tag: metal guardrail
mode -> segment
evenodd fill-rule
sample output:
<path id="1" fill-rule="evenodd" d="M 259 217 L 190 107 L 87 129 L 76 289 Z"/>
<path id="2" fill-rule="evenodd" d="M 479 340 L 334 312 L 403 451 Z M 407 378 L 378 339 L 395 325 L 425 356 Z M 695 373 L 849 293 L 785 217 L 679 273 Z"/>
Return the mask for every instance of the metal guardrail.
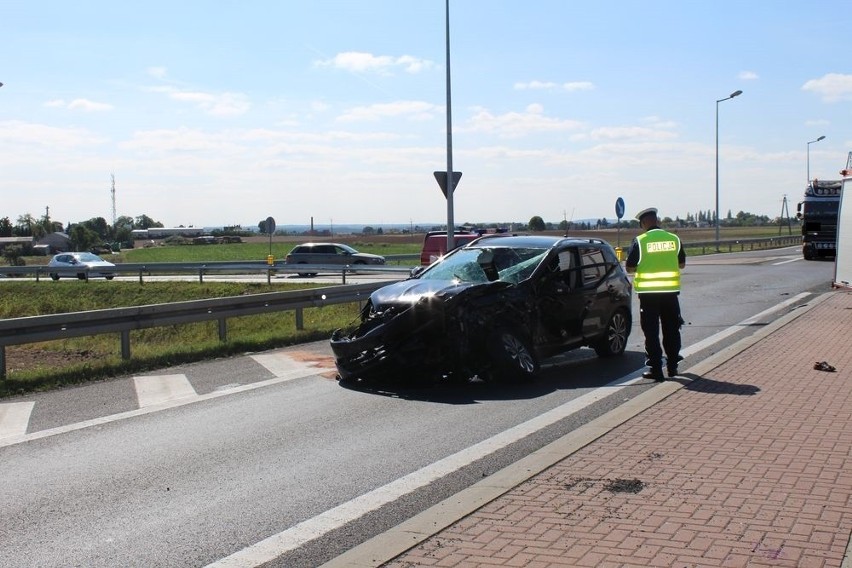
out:
<path id="1" fill-rule="evenodd" d="M 303 329 L 303 309 L 309 307 L 365 301 L 373 291 L 386 284 L 381 282 L 363 284 L 317 288 L 293 291 L 267 293 L 251 295 L 89 311 L 5 319 L 0 321 L 0 378 L 6 378 L 5 346 L 110 333 L 120 333 L 122 358 L 127 359 L 131 357 L 130 340 L 130 331 L 153 327 L 215 320 L 219 322 L 219 339 L 224 342 L 227 338 L 227 318 L 263 313 L 294 310 L 296 314 L 296 329 Z"/>
<path id="2" fill-rule="evenodd" d="M 790 235 L 774 237 L 762 238 L 742 239 L 719 241 L 719 250 L 727 249 L 727 252 L 733 252 L 737 249 L 741 251 L 768 248 L 778 248 L 786 246 L 801 245 L 802 241 L 802 235 Z M 716 249 L 717 245 L 716 241 L 701 241 L 697 242 L 683 242 L 683 248 L 701 248 L 704 255 L 708 249 Z"/>
<path id="3" fill-rule="evenodd" d="M 216 261 L 212 262 L 193 262 L 119 263 L 108 271 L 115 275 L 137 275 L 141 284 L 145 276 L 156 274 L 197 274 L 199 282 L 203 282 L 205 275 L 216 274 L 238 274 L 265 273 L 269 283 L 273 276 L 280 273 L 288 274 L 341 274 L 342 283 L 346 283 L 346 274 L 363 273 L 381 273 L 408 274 L 412 267 L 401 265 L 332 265 L 286 264 L 279 262 L 270 265 L 265 261 Z M 35 266 L 0 266 L 0 275 L 34 277 L 38 281 L 42 278 L 49 278 L 49 274 L 57 271 L 49 269 L 45 264 Z M 419 255 L 393 255 L 385 259 L 396 261 L 419 259 Z M 86 281 L 89 277 L 90 269 L 82 267 L 77 272 L 84 274 Z M 92 270 L 100 275 L 107 271 L 100 267 Z M 61 271 L 67 273 L 71 271 L 66 268 Z M 67 279 L 74 278 L 70 276 L 62 276 Z"/>

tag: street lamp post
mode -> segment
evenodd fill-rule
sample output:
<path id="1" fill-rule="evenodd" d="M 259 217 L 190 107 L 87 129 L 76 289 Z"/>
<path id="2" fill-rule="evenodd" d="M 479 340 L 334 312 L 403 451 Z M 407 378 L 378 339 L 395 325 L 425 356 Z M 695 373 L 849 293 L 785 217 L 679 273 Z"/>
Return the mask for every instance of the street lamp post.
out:
<path id="1" fill-rule="evenodd" d="M 723 99 L 716 100 L 715 127 L 715 217 L 715 233 L 716 251 L 719 252 L 720 236 L 720 223 L 719 200 L 719 103 L 733 98 L 742 94 L 742 90 L 738 90 Z"/>
<path id="2" fill-rule="evenodd" d="M 809 184 L 811 180 L 810 175 L 809 160 L 810 150 L 810 145 L 825 139 L 825 136 L 823 135 L 814 140 L 807 142 L 807 180 L 805 181 Z"/>

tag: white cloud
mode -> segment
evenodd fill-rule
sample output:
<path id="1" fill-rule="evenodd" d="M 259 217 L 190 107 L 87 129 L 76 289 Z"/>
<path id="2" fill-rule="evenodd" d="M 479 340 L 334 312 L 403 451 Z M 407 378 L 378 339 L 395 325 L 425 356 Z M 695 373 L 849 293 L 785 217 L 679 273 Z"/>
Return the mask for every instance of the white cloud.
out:
<path id="1" fill-rule="evenodd" d="M 330 67 L 359 73 L 370 72 L 381 74 L 390 74 L 393 69 L 400 68 L 409 73 L 418 73 L 433 67 L 434 63 L 429 60 L 420 59 L 407 55 L 397 57 L 384 55 L 378 56 L 364 52 L 342 52 L 330 59 L 316 61 L 315 65 L 321 67 Z"/>
<path id="2" fill-rule="evenodd" d="M 568 92 L 572 92 L 584 90 L 594 90 L 594 84 L 590 82 L 586 81 L 567 82 L 560 84 L 554 82 L 540 81 L 534 80 L 527 82 L 517 82 L 513 85 L 515 90 L 555 90 L 560 89 Z"/>
<path id="3" fill-rule="evenodd" d="M 211 93 L 196 91 L 183 91 L 167 86 L 149 87 L 150 92 L 167 94 L 173 100 L 192 104 L 204 112 L 212 116 L 237 116 L 245 114 L 251 107 L 251 103 L 244 94 L 227 92 L 223 93 Z"/>
<path id="4" fill-rule="evenodd" d="M 577 82 L 567 82 L 562 85 L 562 89 L 571 92 L 575 91 L 588 90 L 594 90 L 594 84 L 590 82 L 586 81 L 579 81 Z"/>
<path id="5" fill-rule="evenodd" d="M 544 90 L 555 89 L 557 86 L 557 84 L 553 82 L 546 82 L 533 80 L 535 81 L 525 82 L 527 83 L 520 82 L 516 82 L 513 87 L 517 90 Z"/>
<path id="6" fill-rule="evenodd" d="M 44 103 L 44 106 L 52 108 L 63 108 L 71 110 L 79 110 L 87 112 L 109 111 L 114 109 L 113 105 L 91 101 L 87 99 L 76 99 L 70 102 L 60 99 L 56 99 Z"/>
<path id="7" fill-rule="evenodd" d="M 486 109 L 475 109 L 474 114 L 462 130 L 473 132 L 482 132 L 495 134 L 501 137 L 519 137 L 538 132 L 554 132 L 576 130 L 583 125 L 577 121 L 554 118 L 546 116 L 542 106 L 538 104 L 532 104 L 527 106 L 524 112 L 511 112 L 500 115 L 494 115 Z"/>
<path id="8" fill-rule="evenodd" d="M 147 73 L 152 77 L 159 79 L 165 79 L 167 72 L 166 68 L 162 67 L 152 66 L 147 69 Z"/>
<path id="9" fill-rule="evenodd" d="M 823 101 L 828 102 L 835 102 L 848 100 L 852 100 L 852 75 L 847 74 L 829 73 L 818 79 L 813 79 L 808 81 L 802 86 L 802 90 L 814 92 L 822 97 Z"/>
<path id="10" fill-rule="evenodd" d="M 429 120 L 444 112 L 444 107 L 421 101 L 399 101 L 391 103 L 376 104 L 349 109 L 336 120 L 343 121 L 359 121 L 376 120 L 388 117 L 401 117 L 413 120 Z"/>
<path id="11" fill-rule="evenodd" d="M 750 71 L 743 71 L 739 73 L 738 78 L 742 80 L 757 80 L 759 77 L 757 73 Z"/>
<path id="12" fill-rule="evenodd" d="M 657 116 L 649 116 L 641 119 L 641 123 L 642 122 L 652 127 L 658 129 L 673 129 L 677 127 L 677 123 L 673 121 L 669 120 L 665 120 Z"/>
<path id="13" fill-rule="evenodd" d="M 65 150 L 85 146 L 91 146 L 103 143 L 105 139 L 86 130 L 75 128 L 60 128 L 43 124 L 29 123 L 21 121 L 10 121 L 0 124 L 0 141 L 7 142 L 12 146 L 18 147 L 24 145 L 42 146 L 51 149 L 61 148 Z"/>
<path id="14" fill-rule="evenodd" d="M 677 137 L 675 133 L 656 128 L 630 126 L 626 127 L 605 127 L 594 129 L 588 134 L 588 138 L 597 141 L 630 140 L 653 141 L 671 140 Z"/>

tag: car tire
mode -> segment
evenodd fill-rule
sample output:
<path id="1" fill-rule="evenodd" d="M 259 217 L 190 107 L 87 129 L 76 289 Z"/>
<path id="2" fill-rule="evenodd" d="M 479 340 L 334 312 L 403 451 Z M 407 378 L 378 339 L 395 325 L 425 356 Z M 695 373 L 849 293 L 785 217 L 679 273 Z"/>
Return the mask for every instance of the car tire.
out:
<path id="1" fill-rule="evenodd" d="M 518 333 L 508 328 L 500 328 L 490 335 L 488 342 L 488 351 L 491 358 L 491 377 L 499 381 L 508 382 L 523 380 L 532 380 L 539 372 L 539 362 L 528 341 Z"/>
<path id="2" fill-rule="evenodd" d="M 619 309 L 613 313 L 608 322 L 604 333 L 592 346 L 596 353 L 600 357 L 612 357 L 622 355 L 626 348 L 627 339 L 629 335 L 631 325 L 630 318 L 625 309 Z"/>
<path id="3" fill-rule="evenodd" d="M 108 275 L 104 277 L 106 278 L 104 279 L 108 280 L 112 280 L 114 279 L 114 275 Z"/>
<path id="4" fill-rule="evenodd" d="M 57 273 L 50 273 L 50 278 L 55 281 L 58 281 L 60 278 L 59 274 Z"/>
<path id="5" fill-rule="evenodd" d="M 316 273 L 300 273 L 302 272 L 298 273 L 298 276 L 303 277 L 311 277 L 316 276 Z M 300 262 L 296 263 L 298 264 L 306 264 L 306 262 L 302 261 Z"/>

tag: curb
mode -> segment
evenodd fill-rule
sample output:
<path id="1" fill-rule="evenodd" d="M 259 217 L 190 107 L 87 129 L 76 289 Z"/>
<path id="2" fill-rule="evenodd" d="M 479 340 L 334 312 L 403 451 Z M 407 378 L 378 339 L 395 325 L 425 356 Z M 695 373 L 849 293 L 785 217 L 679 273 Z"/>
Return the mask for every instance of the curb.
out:
<path id="1" fill-rule="evenodd" d="M 377 535 L 324 564 L 320 568 L 376 568 L 388 562 L 523 483 L 600 438 L 615 428 L 682 389 L 690 379 L 663 382 L 614 409 L 469 487 L 442 501 L 381 534 Z M 830 297 L 832 293 L 822 293 L 749 336 L 719 351 L 683 372 L 703 376 L 798 318 Z M 847 550 L 847 562 L 851 554 Z"/>

